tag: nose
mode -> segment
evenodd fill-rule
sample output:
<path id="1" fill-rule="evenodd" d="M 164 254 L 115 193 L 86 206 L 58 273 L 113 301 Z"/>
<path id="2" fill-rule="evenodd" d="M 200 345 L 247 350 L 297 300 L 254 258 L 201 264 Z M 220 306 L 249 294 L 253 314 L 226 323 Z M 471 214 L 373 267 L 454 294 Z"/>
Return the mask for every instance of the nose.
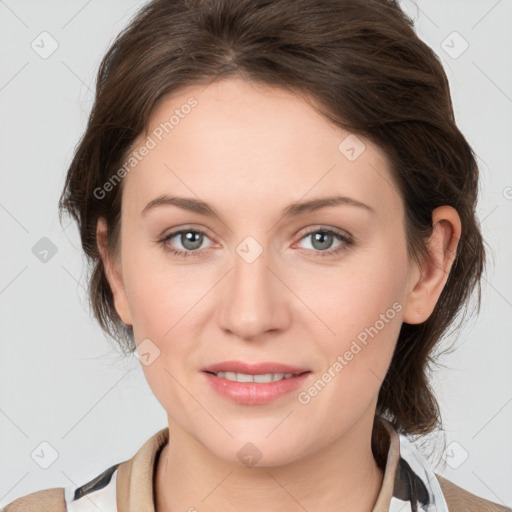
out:
<path id="1" fill-rule="evenodd" d="M 275 264 L 272 269 L 264 251 L 253 262 L 248 262 L 238 254 L 235 255 L 233 268 L 226 277 L 222 287 L 219 307 L 217 311 L 219 326 L 224 330 L 244 340 L 256 340 L 264 337 L 271 332 L 275 333 L 286 329 L 290 322 L 289 300 L 290 292 L 286 286 L 284 276 L 280 276 Z"/>

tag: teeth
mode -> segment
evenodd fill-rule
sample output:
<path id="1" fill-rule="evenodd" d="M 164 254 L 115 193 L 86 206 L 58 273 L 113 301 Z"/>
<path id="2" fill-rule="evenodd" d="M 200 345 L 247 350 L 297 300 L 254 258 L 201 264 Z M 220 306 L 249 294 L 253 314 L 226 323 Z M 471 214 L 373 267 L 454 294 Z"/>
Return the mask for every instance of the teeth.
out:
<path id="1" fill-rule="evenodd" d="M 224 378 L 231 381 L 242 382 L 242 383 L 246 382 L 267 383 L 271 382 L 285 379 L 290 378 L 294 376 L 294 374 L 290 373 L 285 374 L 281 373 L 275 373 L 252 375 L 240 373 L 232 372 L 219 372 L 215 374 L 217 377 Z"/>

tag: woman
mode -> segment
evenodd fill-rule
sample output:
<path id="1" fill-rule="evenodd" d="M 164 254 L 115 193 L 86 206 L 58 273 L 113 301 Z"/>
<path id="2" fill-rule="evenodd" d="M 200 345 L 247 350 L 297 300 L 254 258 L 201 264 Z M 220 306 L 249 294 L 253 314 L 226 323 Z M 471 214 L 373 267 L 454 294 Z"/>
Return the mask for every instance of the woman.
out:
<path id="1" fill-rule="evenodd" d="M 131 459 L 114 465 L 81 487 L 41 490 L 8 504 L 6 512 L 41 510 L 147 512 L 241 510 L 459 511 L 508 510 L 466 491 L 435 473 L 408 436 L 433 432 L 442 421 L 427 377 L 433 350 L 479 283 L 484 263 L 483 241 L 475 215 L 478 175 L 474 153 L 455 124 L 448 82 L 436 55 L 415 35 L 412 23 L 392 0 L 158 0 L 148 3 L 110 48 L 100 67 L 94 108 L 69 170 L 60 204 L 79 224 L 83 248 L 91 262 L 90 297 L 99 324 L 129 352 L 137 351 L 148 383 L 168 415 L 168 426 L 151 437 Z"/>

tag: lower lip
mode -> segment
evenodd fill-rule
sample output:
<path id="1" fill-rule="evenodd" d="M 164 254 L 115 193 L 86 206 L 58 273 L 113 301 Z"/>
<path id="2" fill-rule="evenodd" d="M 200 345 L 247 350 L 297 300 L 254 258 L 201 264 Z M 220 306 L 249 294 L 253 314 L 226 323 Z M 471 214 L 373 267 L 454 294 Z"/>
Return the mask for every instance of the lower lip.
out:
<path id="1" fill-rule="evenodd" d="M 312 373 L 310 372 L 304 373 L 297 376 L 267 383 L 244 383 L 232 381 L 225 378 L 220 378 L 207 372 L 203 372 L 209 383 L 215 391 L 239 404 L 250 405 L 264 405 L 298 389 Z"/>

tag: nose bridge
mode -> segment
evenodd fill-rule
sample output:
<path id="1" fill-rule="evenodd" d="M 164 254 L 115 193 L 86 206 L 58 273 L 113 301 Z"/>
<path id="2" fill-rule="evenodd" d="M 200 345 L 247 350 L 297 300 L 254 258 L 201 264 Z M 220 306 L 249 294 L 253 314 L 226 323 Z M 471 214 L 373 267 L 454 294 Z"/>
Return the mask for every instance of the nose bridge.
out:
<path id="1" fill-rule="evenodd" d="M 220 323 L 223 328 L 229 330 L 241 338 L 256 338 L 263 335 L 268 330 L 282 328 L 286 318 L 284 290 L 282 285 L 270 269 L 270 260 L 262 246 L 254 239 L 247 237 L 237 248 L 234 257 L 233 268 L 228 277 L 228 284 L 222 302 L 220 317 Z"/>

